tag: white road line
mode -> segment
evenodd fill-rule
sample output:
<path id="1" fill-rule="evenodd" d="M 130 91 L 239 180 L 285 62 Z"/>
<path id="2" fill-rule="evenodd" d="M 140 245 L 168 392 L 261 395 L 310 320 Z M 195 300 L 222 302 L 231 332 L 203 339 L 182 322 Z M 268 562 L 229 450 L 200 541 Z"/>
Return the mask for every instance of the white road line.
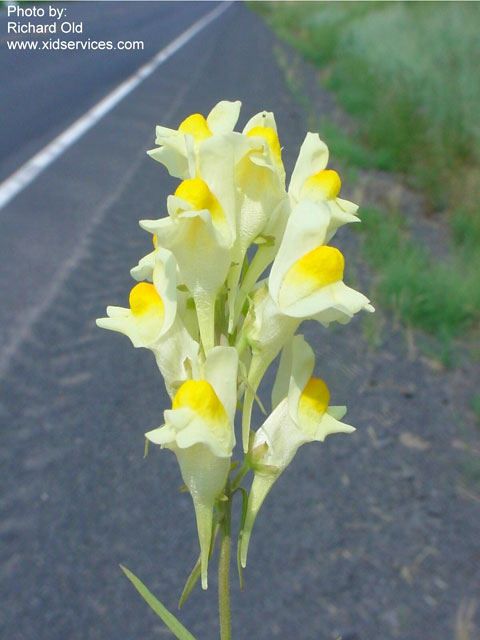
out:
<path id="1" fill-rule="evenodd" d="M 2 208 L 30 183 L 48 166 L 127 95 L 133 91 L 139 84 L 184 45 L 231 6 L 234 0 L 224 2 L 201 18 L 159 52 L 147 63 L 110 93 L 23 165 L 0 185 L 0 209 Z"/>

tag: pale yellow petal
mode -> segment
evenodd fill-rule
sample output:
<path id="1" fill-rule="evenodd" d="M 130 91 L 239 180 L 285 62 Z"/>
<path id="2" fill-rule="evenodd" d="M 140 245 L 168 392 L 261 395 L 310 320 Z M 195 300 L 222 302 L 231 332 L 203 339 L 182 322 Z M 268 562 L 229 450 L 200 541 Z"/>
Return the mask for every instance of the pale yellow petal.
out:
<path id="1" fill-rule="evenodd" d="M 298 416 L 298 407 L 301 395 L 313 373 L 315 362 L 315 357 L 312 348 L 306 341 L 302 335 L 296 335 L 292 340 L 292 355 L 288 394 L 288 404 L 290 415 L 297 425 L 299 421 Z"/>
<path id="2" fill-rule="evenodd" d="M 252 128 L 257 127 L 268 127 L 272 129 L 277 133 L 277 128 L 274 115 L 272 112 L 263 111 L 256 114 L 248 121 L 243 130 L 242 134 L 247 134 Z"/>
<path id="3" fill-rule="evenodd" d="M 309 252 L 324 244 L 325 236 L 330 220 L 330 214 L 326 205 L 307 202 L 301 202 L 292 212 L 288 220 L 283 238 L 272 266 L 269 278 L 269 290 L 273 299 L 278 303 L 280 290 L 285 276 L 295 263 Z"/>
<path id="4" fill-rule="evenodd" d="M 203 368 L 205 379 L 209 381 L 225 409 L 231 423 L 233 425 L 237 402 L 238 351 L 233 347 L 221 346 L 217 346 L 210 350 L 208 354 Z"/>
<path id="5" fill-rule="evenodd" d="M 237 123 L 241 107 L 241 101 L 233 101 L 233 102 L 224 100 L 215 105 L 207 117 L 207 124 L 212 133 L 216 135 L 233 131 Z"/>
<path id="6" fill-rule="evenodd" d="M 320 138 L 318 134 L 309 132 L 306 136 L 299 153 L 296 164 L 291 177 L 289 188 L 289 192 L 297 203 L 300 199 L 300 190 L 305 181 L 312 175 L 325 169 L 328 163 L 329 156 L 328 147 Z"/>

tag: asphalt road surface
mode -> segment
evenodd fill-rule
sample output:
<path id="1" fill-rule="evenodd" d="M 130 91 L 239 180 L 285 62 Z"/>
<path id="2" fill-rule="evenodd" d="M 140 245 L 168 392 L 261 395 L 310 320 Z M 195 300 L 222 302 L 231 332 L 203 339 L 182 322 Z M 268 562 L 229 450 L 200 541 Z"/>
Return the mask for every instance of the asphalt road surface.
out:
<path id="1" fill-rule="evenodd" d="M 159 424 L 168 400 L 149 353 L 132 349 L 122 337 L 98 330 L 94 323 L 108 304 L 125 304 L 130 285 L 129 268 L 149 250 L 150 238 L 138 228 L 137 219 L 165 215 L 165 199 L 175 183 L 162 168 L 144 153 L 153 146 L 155 124 L 175 126 L 192 111 L 206 112 L 220 99 L 243 100 L 241 123 L 262 109 L 275 110 L 279 126 L 297 147 L 305 130 L 297 109 L 287 94 L 272 51 L 273 38 L 259 19 L 238 2 L 189 42 L 0 211 L 2 365 L 0 470 L 2 491 L 0 528 L 2 563 L 0 637 L 10 640 L 133 640 L 164 636 L 163 625 L 147 608 L 118 569 L 119 562 L 129 567 L 172 609 L 198 551 L 190 497 L 176 492 L 181 481 L 174 457 L 167 452 L 142 460 L 144 431 Z M 140 57 L 53 56 L 35 60 L 7 52 L 2 42 L 2 101 L 11 101 L 6 127 L 1 126 L 7 149 L 1 165 L 12 171 L 141 63 Z M 105 37 L 144 38 L 152 55 L 213 5 L 203 4 L 76 3 L 67 7 L 91 22 Z M 281 569 L 272 580 L 273 568 L 282 558 L 287 527 L 271 546 L 265 566 L 252 564 L 246 583 L 257 588 L 242 596 L 234 586 L 237 611 L 234 626 L 236 637 L 268 638 L 276 628 L 275 616 L 283 616 Z M 218 637 L 214 574 L 209 592 L 193 594 L 181 617 L 198 639 Z M 289 614 L 281 626 L 284 638 L 299 627 L 302 610 Z M 41 86 L 41 97 L 26 88 Z M 19 113 L 10 115 L 12 101 Z"/>
<path id="2" fill-rule="evenodd" d="M 2 62 L 0 73 L 0 112 L 2 116 L 2 126 L 0 130 L 0 183 L 16 169 L 139 67 L 200 17 L 212 9 L 217 2 L 142 2 L 78 2 L 52 3 L 51 7 L 64 8 L 66 12 L 58 23 L 65 21 L 82 26 L 83 32 L 68 34 L 7 34 L 7 23 L 11 22 L 26 25 L 28 18 L 12 14 L 8 17 L 6 8 L 0 11 L 0 55 Z M 34 51 L 8 49 L 7 40 L 36 40 L 40 42 L 57 39 L 60 35 L 64 40 L 103 41 L 141 42 L 141 48 L 130 50 L 99 51 L 93 50 L 47 50 L 40 48 Z M 29 20 L 36 25 L 52 24 L 53 18 L 44 17 Z"/>
<path id="3" fill-rule="evenodd" d="M 8 49 L 7 40 L 50 40 L 52 36 L 7 36 L 7 23 L 13 20 L 25 25 L 29 20 L 8 16 L 5 9 L 0 13 L 1 37 L 0 43 L 1 69 L 0 113 L 2 125 L 0 131 L 0 182 L 8 177 L 146 62 L 205 14 L 215 8 L 218 3 L 168 2 L 75 2 L 66 4 L 68 21 L 83 25 L 83 32 L 71 39 L 143 42 L 143 51 L 22 51 Z M 3 262 L 0 278 L 3 302 L 0 308 L 0 371 L 17 344 L 27 332 L 33 318 L 47 307 L 75 254 L 85 239 L 85 232 L 101 208 L 100 204 L 119 186 L 119 166 L 125 170 L 132 165 L 132 144 L 137 144 L 140 135 L 143 143 L 152 146 L 153 130 L 150 122 L 117 122 L 111 114 L 111 130 L 104 128 L 101 136 L 91 138 L 89 149 L 67 166 L 72 149 L 47 173 L 42 174 L 31 188 L 24 191 L 8 206 L 1 210 L 0 254 Z M 169 98 L 165 94 L 163 101 L 155 95 L 152 107 L 157 118 L 170 109 Z M 51 23 L 51 18 L 31 20 L 36 24 Z"/>

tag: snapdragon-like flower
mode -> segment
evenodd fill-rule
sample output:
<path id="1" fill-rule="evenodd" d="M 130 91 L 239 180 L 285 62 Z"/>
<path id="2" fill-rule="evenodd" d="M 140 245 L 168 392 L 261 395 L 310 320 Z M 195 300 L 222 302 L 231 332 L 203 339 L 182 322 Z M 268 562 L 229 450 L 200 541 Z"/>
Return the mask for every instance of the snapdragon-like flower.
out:
<path id="1" fill-rule="evenodd" d="M 335 170 L 327 169 L 329 154 L 328 147 L 320 138 L 318 134 L 308 132 L 299 153 L 292 175 L 289 186 L 289 194 L 294 208 L 300 201 L 324 202 L 330 211 L 331 217 L 326 233 L 326 243 L 330 240 L 340 226 L 348 223 L 360 221 L 356 214 L 358 206 L 351 202 L 338 197 L 341 187 L 340 177 Z"/>
<path id="2" fill-rule="evenodd" d="M 302 202 L 292 211 L 277 255 L 272 265 L 269 280 L 269 291 L 281 311 L 287 315 L 300 318 L 315 317 L 322 322 L 322 313 L 326 311 L 327 322 L 333 322 L 331 308 L 337 311 L 335 321 L 347 321 L 361 309 L 373 311 L 368 299 L 362 294 L 346 286 L 343 282 L 343 278 L 345 262 L 342 253 L 336 248 L 325 244 L 327 232 L 331 217 L 328 208 L 321 203 Z"/>
<path id="3" fill-rule="evenodd" d="M 190 292 L 194 299 L 202 342 L 206 354 L 214 345 L 214 314 L 216 297 L 226 278 L 231 262 L 231 239 L 224 209 L 216 196 L 202 179 L 196 178 L 183 181 L 177 189 L 174 196 L 169 196 L 167 206 L 170 217 L 154 220 L 144 220 L 140 222 L 141 227 L 154 234 L 159 244 L 168 249 L 175 255 L 182 281 Z"/>
<path id="4" fill-rule="evenodd" d="M 284 187 L 285 183 L 285 171 L 283 163 L 277 127 L 273 112 L 262 111 L 251 118 L 245 126 L 242 133 L 252 138 L 259 138 L 267 142 L 269 154 L 266 158 L 264 154 L 251 157 L 256 164 L 267 166 L 272 166 L 278 175 L 279 180 Z"/>
<path id="5" fill-rule="evenodd" d="M 196 113 L 191 115 L 181 122 L 177 130 L 161 126 L 156 126 L 156 138 L 155 143 L 161 146 L 148 152 L 151 157 L 164 165 L 172 176 L 184 179 L 196 177 L 196 157 L 203 141 L 215 135 L 219 135 L 233 131 L 239 116 L 241 102 L 221 101 L 212 109 L 206 119 L 203 115 Z"/>
<path id="6" fill-rule="evenodd" d="M 335 433 L 352 433 L 355 428 L 340 421 L 346 411 L 346 406 L 329 406 L 330 394 L 327 386 L 323 380 L 312 377 L 315 361 L 313 351 L 301 335 L 296 335 L 284 352 L 281 361 L 272 399 L 274 405 L 278 402 L 273 412 L 255 434 L 252 448 L 253 452 L 255 474 L 248 500 L 247 512 L 241 542 L 241 564 L 245 567 L 252 527 L 265 498 L 275 482 L 294 457 L 299 447 L 305 443 L 324 440 L 326 436 Z M 288 383 L 288 395 L 279 401 Z"/>
<path id="7" fill-rule="evenodd" d="M 153 443 L 172 450 L 177 458 L 183 479 L 191 494 L 195 508 L 201 553 L 202 586 L 206 590 L 208 561 L 212 530 L 213 509 L 215 502 L 221 495 L 225 486 L 230 466 L 230 461 L 235 441 L 233 424 L 237 398 L 237 381 L 238 353 L 233 347 L 214 347 L 210 352 L 202 368 L 200 379 L 188 380 L 181 385 L 173 399 L 172 409 L 164 412 L 165 425 L 147 433 L 146 438 Z"/>
<path id="8" fill-rule="evenodd" d="M 281 155 L 281 149 L 274 117 L 272 113 L 262 112 L 252 118 L 244 128 L 243 135 L 250 141 L 251 149 L 240 158 L 235 167 L 237 236 L 233 256 L 234 264 L 229 274 L 228 283 L 229 331 L 232 332 L 238 319 L 239 312 L 249 290 L 275 255 L 277 235 L 282 232 L 282 221 L 287 217 L 288 196 L 285 190 L 285 172 Z M 259 242 L 255 263 L 251 265 L 244 280 L 244 286 L 238 291 L 239 279 L 247 249 L 255 242 Z M 262 243 L 274 248 L 265 252 L 266 247 L 262 249 Z"/>
<path id="9" fill-rule="evenodd" d="M 196 371 L 198 357 L 199 345 L 191 336 L 178 314 L 176 268 L 174 256 L 170 251 L 159 248 L 153 254 L 150 274 L 153 282 L 140 282 L 133 287 L 129 296 L 129 308 L 107 306 L 107 317 L 97 319 L 96 323 L 99 327 L 120 332 L 129 337 L 134 347 L 148 348 L 154 353 L 157 364 L 164 378 L 168 393 L 172 396 L 175 392 L 176 387 L 188 377 L 191 370 Z"/>
<path id="10" fill-rule="evenodd" d="M 158 265 L 154 284 L 146 282 L 140 282 L 132 288 L 129 297 L 129 308 L 111 306 L 107 307 L 108 318 L 97 319 L 97 325 L 102 328 L 118 331 L 128 336 L 131 340 L 134 347 L 149 347 L 162 337 L 171 327 L 175 319 L 177 309 L 175 261 L 171 252 L 164 250 L 157 250 L 153 263 Z"/>

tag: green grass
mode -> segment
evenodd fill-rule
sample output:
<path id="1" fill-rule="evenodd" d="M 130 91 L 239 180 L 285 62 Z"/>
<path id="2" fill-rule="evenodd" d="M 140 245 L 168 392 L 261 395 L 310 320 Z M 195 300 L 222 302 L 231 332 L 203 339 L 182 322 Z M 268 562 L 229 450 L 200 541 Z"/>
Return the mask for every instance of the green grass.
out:
<path id="1" fill-rule="evenodd" d="M 449 219 L 452 236 L 455 244 L 463 250 L 468 258 L 476 254 L 480 246 L 480 221 L 467 210 L 461 209 L 454 212 Z"/>
<path id="2" fill-rule="evenodd" d="M 343 105 L 358 121 L 360 136 L 378 162 L 379 168 L 402 171 L 430 196 L 432 209 L 453 205 L 472 208 L 480 219 L 478 179 L 476 193 L 466 193 L 457 177 L 480 165 L 480 85 L 477 81 L 477 64 L 480 54 L 480 3 L 346 2 L 327 3 L 319 2 L 271 2 L 252 4 L 280 35 L 300 50 L 307 59 L 321 68 L 325 84 L 335 92 Z"/>
<path id="3" fill-rule="evenodd" d="M 405 227 L 404 218 L 374 209 L 363 210 L 362 217 L 364 240 L 364 251 L 368 261 L 379 271 L 378 293 L 385 305 L 395 310 L 405 324 L 419 327 L 446 343 L 463 331 L 471 327 L 480 314 L 480 288 L 478 284 L 478 275 L 480 271 L 480 260 L 475 260 L 468 264 L 455 252 L 441 261 L 430 256 L 423 248 L 418 245 Z"/>
<path id="4" fill-rule="evenodd" d="M 336 158 L 346 165 L 352 165 L 357 167 L 366 169 L 370 168 L 389 169 L 389 153 L 381 149 L 376 150 L 367 147 L 352 134 L 346 133 L 329 119 L 325 117 L 321 119 L 320 126 L 322 136 L 327 142 L 332 156 Z"/>
<path id="5" fill-rule="evenodd" d="M 480 392 L 477 392 L 473 397 L 471 402 L 472 404 L 472 408 L 475 414 L 477 421 L 477 422 L 480 426 Z"/>

